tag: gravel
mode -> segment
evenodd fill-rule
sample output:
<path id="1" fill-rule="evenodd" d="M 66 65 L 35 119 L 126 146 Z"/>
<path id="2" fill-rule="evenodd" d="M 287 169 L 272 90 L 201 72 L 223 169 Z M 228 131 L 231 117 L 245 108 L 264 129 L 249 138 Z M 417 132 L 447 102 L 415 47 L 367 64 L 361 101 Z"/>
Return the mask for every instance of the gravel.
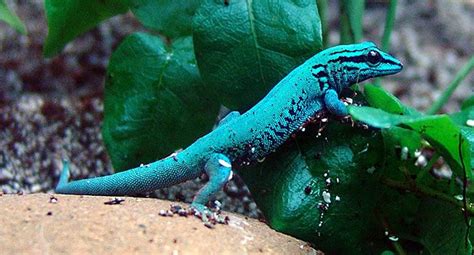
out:
<path id="1" fill-rule="evenodd" d="M 103 82 L 109 56 L 125 36 L 133 32 L 144 30 L 131 14 L 122 15 L 111 19 L 69 44 L 61 54 L 51 59 L 43 59 L 41 50 L 47 31 L 42 0 L 29 1 L 6 1 L 27 24 L 28 36 L 20 35 L 4 24 L 0 24 L 0 191 L 7 193 L 51 192 L 58 180 L 63 157 L 71 161 L 72 174 L 74 178 L 83 178 L 113 173 L 110 162 L 103 145 L 100 129 L 103 112 Z M 401 74 L 383 80 L 384 87 L 391 91 L 407 104 L 423 110 L 430 106 L 435 98 L 444 90 L 455 74 L 474 52 L 474 6 L 467 1 L 451 1 L 447 0 L 419 1 L 400 0 L 392 41 L 392 51 L 406 66 Z M 245 214 L 252 217 L 261 216 L 247 189 L 240 178 L 236 176 L 217 197 L 223 204 L 223 209 Z M 368 1 L 369 9 L 364 20 L 365 35 L 377 43 L 382 32 L 385 16 L 385 6 L 376 1 Z M 193 196 L 207 179 L 203 178 L 158 191 L 147 195 L 174 200 L 190 202 Z M 470 76 L 459 88 L 444 110 L 451 112 L 458 110 L 460 101 L 473 94 L 474 77 Z M 331 9 L 331 27 L 335 30 L 337 23 L 337 6 L 333 5 Z M 338 33 L 332 29 L 330 40 L 337 43 Z"/>

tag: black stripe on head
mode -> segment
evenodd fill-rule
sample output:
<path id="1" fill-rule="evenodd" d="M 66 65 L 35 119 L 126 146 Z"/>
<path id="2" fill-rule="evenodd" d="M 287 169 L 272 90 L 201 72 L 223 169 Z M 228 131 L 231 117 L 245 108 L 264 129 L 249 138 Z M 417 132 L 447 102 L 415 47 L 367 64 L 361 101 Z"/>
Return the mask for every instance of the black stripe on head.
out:
<path id="1" fill-rule="evenodd" d="M 343 53 L 351 53 L 360 51 L 364 51 L 367 49 L 365 48 L 361 49 L 359 49 L 351 50 L 345 49 L 338 51 L 333 52 L 328 55 L 331 56 Z"/>
<path id="2" fill-rule="evenodd" d="M 333 63 L 337 62 L 346 63 L 350 62 L 355 63 L 361 63 L 366 62 L 366 58 L 365 55 L 359 55 L 355 56 L 348 57 L 344 56 L 341 56 L 334 59 L 329 60 L 328 63 Z"/>
<path id="3" fill-rule="evenodd" d="M 358 67 L 346 66 L 345 69 L 347 71 L 357 71 L 362 70 Z"/>

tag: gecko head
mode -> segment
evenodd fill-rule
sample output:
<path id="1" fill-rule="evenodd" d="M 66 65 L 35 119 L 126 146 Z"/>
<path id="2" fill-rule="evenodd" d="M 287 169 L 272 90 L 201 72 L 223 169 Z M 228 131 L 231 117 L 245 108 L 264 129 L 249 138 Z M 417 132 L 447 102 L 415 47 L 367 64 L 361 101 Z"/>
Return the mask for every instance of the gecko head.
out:
<path id="1" fill-rule="evenodd" d="M 351 85 L 365 80 L 371 78 L 393 74 L 400 72 L 402 70 L 403 66 L 399 60 L 387 53 L 377 48 L 377 46 L 372 42 L 357 43 L 359 44 L 343 45 L 328 49 L 327 55 L 329 72 L 334 76 L 336 76 L 335 81 L 338 87 Z"/>

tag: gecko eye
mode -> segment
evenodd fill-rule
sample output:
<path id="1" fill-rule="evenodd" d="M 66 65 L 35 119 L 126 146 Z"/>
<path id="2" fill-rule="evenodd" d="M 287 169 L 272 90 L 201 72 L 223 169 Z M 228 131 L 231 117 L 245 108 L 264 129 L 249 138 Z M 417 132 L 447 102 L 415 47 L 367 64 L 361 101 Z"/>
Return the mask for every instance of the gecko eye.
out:
<path id="1" fill-rule="evenodd" d="M 379 52 L 375 51 L 376 50 L 372 50 L 368 52 L 366 58 L 369 65 L 373 66 L 378 65 L 381 61 L 382 58 Z"/>

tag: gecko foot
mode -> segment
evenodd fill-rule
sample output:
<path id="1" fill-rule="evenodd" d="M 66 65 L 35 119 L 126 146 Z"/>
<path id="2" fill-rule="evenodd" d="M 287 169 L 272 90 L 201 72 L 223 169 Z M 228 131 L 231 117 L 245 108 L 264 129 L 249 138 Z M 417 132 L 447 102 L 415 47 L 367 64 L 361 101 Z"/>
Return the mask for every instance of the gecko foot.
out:
<path id="1" fill-rule="evenodd" d="M 166 217 L 172 217 L 176 214 L 182 217 L 187 217 L 193 215 L 198 218 L 201 219 L 204 225 L 209 228 L 213 228 L 217 224 L 228 224 L 230 217 L 221 215 L 221 211 L 219 207 L 211 209 L 201 204 L 194 203 L 188 208 L 184 208 L 179 205 L 175 205 L 171 204 L 169 210 L 160 210 L 159 215 Z"/>
<path id="2" fill-rule="evenodd" d="M 213 228 L 217 224 L 228 224 L 229 218 L 226 216 L 221 215 L 221 213 L 220 206 L 211 209 L 202 204 L 194 203 L 192 203 L 190 210 L 192 210 L 193 211 L 195 216 L 201 219 L 204 225 L 209 228 Z"/>

